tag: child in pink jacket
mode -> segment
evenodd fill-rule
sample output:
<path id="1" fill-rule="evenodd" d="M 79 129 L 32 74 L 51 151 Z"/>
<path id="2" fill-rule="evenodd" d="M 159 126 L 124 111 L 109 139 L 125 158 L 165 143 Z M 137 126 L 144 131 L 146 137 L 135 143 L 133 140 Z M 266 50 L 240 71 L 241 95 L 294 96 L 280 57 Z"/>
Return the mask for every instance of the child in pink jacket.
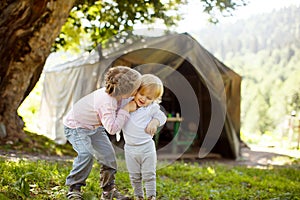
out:
<path id="1" fill-rule="evenodd" d="M 70 187 L 67 196 L 68 199 L 82 199 L 81 186 L 86 186 L 86 180 L 92 168 L 94 157 L 101 165 L 100 177 L 100 182 L 103 192 L 100 199 L 129 199 L 118 192 L 115 186 L 115 175 L 117 168 L 115 152 L 106 132 L 113 135 L 119 132 L 129 117 L 129 113 L 136 110 L 136 104 L 132 101 L 121 108 L 122 100 L 134 95 L 134 94 L 139 87 L 141 82 L 141 74 L 135 70 L 128 67 L 118 66 L 110 69 L 105 75 L 105 87 L 99 89 L 82 98 L 77 102 L 73 106 L 64 119 L 65 133 L 67 139 L 72 144 L 73 148 L 78 154 L 73 163 L 73 167 L 66 179 L 66 184 Z"/>

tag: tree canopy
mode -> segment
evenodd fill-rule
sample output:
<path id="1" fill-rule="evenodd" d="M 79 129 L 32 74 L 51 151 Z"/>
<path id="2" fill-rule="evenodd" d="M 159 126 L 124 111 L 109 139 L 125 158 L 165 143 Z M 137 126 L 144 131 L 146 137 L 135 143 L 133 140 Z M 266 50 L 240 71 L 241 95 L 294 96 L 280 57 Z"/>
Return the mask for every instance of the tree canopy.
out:
<path id="1" fill-rule="evenodd" d="M 86 50 L 94 49 L 99 44 L 105 46 L 107 40 L 116 35 L 123 38 L 117 38 L 121 41 L 126 39 L 127 33 L 133 31 L 133 26 L 138 23 L 147 24 L 152 24 L 159 20 L 168 27 L 176 26 L 177 22 L 182 19 L 179 10 L 182 6 L 186 4 L 187 0 L 170 0 L 166 1 L 148 0 L 147 1 L 141 0 L 132 1 L 128 0 L 118 1 L 120 0 L 100 0 L 82 0 L 76 2 L 58 38 L 56 39 L 52 50 L 54 51 L 61 48 L 68 49 L 76 49 L 80 46 L 85 46 Z M 244 0 L 237 0 L 233 1 L 229 0 L 216 0 L 214 1 L 200 0 L 203 4 L 203 8 L 199 8 L 199 11 L 208 13 L 208 20 L 214 23 L 218 22 L 218 14 L 228 15 L 239 6 L 245 5 Z M 82 41 L 89 44 L 81 45 Z"/>

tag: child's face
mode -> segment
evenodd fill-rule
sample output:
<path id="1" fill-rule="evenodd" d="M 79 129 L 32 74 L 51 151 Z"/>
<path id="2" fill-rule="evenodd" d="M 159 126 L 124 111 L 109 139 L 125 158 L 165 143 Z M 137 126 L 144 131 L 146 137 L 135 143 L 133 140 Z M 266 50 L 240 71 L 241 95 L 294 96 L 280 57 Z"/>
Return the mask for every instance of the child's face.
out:
<path id="1" fill-rule="evenodd" d="M 135 94 L 134 100 L 136 103 L 138 107 L 145 107 L 152 103 L 156 99 L 155 94 L 154 92 L 148 89 L 149 90 L 145 89 L 147 90 L 144 90 L 140 91 L 142 90 L 137 91 L 136 96 Z"/>

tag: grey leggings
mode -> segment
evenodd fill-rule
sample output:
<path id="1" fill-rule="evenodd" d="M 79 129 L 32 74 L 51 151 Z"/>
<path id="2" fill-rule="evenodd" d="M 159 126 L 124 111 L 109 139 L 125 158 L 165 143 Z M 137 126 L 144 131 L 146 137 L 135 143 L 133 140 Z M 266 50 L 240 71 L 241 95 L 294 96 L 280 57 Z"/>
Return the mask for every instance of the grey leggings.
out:
<path id="1" fill-rule="evenodd" d="M 129 172 L 131 184 L 134 189 L 134 196 L 140 196 L 144 197 L 143 186 L 143 182 L 146 190 L 146 196 L 148 197 L 152 196 L 156 196 L 156 165 L 157 159 L 154 141 L 152 140 L 145 144 L 136 146 L 133 146 L 125 144 L 125 157 L 127 168 Z"/>

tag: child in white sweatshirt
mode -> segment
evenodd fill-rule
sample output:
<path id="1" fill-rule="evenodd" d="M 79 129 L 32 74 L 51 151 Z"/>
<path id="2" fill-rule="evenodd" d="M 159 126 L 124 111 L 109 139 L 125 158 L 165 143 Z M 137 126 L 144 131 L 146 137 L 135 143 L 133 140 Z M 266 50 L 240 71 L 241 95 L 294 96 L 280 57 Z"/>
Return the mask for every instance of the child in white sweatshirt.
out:
<path id="1" fill-rule="evenodd" d="M 162 82 L 158 77 L 151 74 L 144 74 L 141 79 L 141 84 L 133 100 L 136 104 L 138 108 L 136 111 L 130 113 L 129 119 L 122 128 L 125 142 L 125 158 L 130 177 L 132 187 L 134 188 L 135 199 L 144 199 L 144 195 L 142 181 L 145 185 L 147 199 L 154 200 L 156 199 L 156 166 L 157 158 L 155 144 L 152 136 L 157 132 L 157 128 L 165 124 L 167 119 L 165 114 L 160 109 L 159 103 L 163 93 L 163 86 Z"/>

